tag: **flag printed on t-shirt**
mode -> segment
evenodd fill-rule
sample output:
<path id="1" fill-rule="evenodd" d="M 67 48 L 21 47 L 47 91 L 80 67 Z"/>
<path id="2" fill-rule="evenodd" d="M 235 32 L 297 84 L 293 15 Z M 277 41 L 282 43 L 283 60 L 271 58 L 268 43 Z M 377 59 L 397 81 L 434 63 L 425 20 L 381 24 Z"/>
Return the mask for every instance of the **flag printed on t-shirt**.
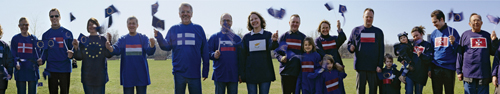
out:
<path id="1" fill-rule="evenodd" d="M 218 42 L 220 43 L 220 51 L 235 51 L 235 47 L 233 47 L 233 45 L 231 41 L 222 41 Z"/>
<path id="2" fill-rule="evenodd" d="M 258 51 L 265 51 L 266 49 L 266 43 L 265 39 L 261 39 L 259 40 L 253 40 L 249 41 L 249 52 Z"/>
<path id="3" fill-rule="evenodd" d="M 196 42 L 195 40 L 196 38 L 195 39 L 195 34 L 193 33 L 178 33 L 177 36 L 177 45 L 187 45 L 194 46 Z"/>
<path id="4" fill-rule="evenodd" d="M 415 54 L 420 51 L 420 52 L 424 53 L 425 47 L 421 46 L 414 46 L 413 54 L 414 52 Z"/>
<path id="5" fill-rule="evenodd" d="M 296 39 L 286 39 L 286 42 L 288 46 L 287 48 L 290 49 L 295 49 L 300 50 L 301 48 L 301 44 L 302 40 Z"/>
<path id="6" fill-rule="evenodd" d="M 482 37 L 478 37 L 476 38 L 470 38 L 471 48 L 487 48 L 487 45 L 486 38 Z"/>
<path id="7" fill-rule="evenodd" d="M 340 78 L 336 78 L 325 82 L 328 93 L 329 92 L 333 91 L 339 88 L 338 86 L 339 82 L 338 83 L 339 79 Z"/>
<path id="8" fill-rule="evenodd" d="M 302 66 L 302 72 L 314 72 L 314 63 L 310 61 L 303 61 L 302 64 L 301 68 Z"/>
<path id="9" fill-rule="evenodd" d="M 362 43 L 375 43 L 375 33 L 361 33 L 361 39 L 360 39 Z"/>
<path id="10" fill-rule="evenodd" d="M 434 42 L 436 43 L 434 43 L 435 47 L 448 47 L 448 40 L 449 42 L 448 37 L 436 37 Z"/>
<path id="11" fill-rule="evenodd" d="M 59 47 L 59 48 L 63 48 L 64 46 L 64 38 L 62 37 L 52 37 L 54 38 L 50 38 L 52 39 L 56 42 L 58 43 Z"/>
<path id="12" fill-rule="evenodd" d="M 337 48 L 336 45 L 336 41 L 334 40 L 330 40 L 332 41 L 325 41 L 321 42 L 322 45 L 324 50 L 334 49 Z"/>
<path id="13" fill-rule="evenodd" d="M 127 44 L 126 47 L 126 55 L 142 55 L 142 45 L 138 44 L 133 45 L 135 44 Z"/>
<path id="14" fill-rule="evenodd" d="M 33 45 L 30 43 L 18 43 L 17 46 L 18 44 L 17 52 L 20 53 L 30 53 L 31 54 L 33 50 Z"/>

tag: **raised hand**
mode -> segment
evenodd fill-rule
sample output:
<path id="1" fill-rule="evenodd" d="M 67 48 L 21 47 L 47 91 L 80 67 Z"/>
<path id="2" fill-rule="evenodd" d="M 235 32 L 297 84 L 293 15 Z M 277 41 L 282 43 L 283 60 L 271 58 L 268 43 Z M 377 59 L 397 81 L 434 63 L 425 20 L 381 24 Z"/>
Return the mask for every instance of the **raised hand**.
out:
<path id="1" fill-rule="evenodd" d="M 450 35 L 449 38 L 451 40 L 449 40 L 452 45 L 453 45 L 454 41 L 455 41 L 455 37 L 452 35 Z"/>
<path id="2" fill-rule="evenodd" d="M 113 52 L 113 48 L 108 40 L 106 43 L 106 48 L 111 52 Z"/>
<path id="3" fill-rule="evenodd" d="M 150 43 L 150 47 L 153 48 L 155 47 L 156 42 L 154 38 L 151 38 L 149 39 Z"/>
<path id="4" fill-rule="evenodd" d="M 109 33 L 107 33 L 107 41 L 110 41 L 111 43 L 112 37 L 113 36 Z"/>
<path id="5" fill-rule="evenodd" d="M 336 63 L 336 66 L 335 66 L 338 71 L 343 71 L 344 69 L 344 68 L 340 63 Z"/>
<path id="6" fill-rule="evenodd" d="M 159 32 L 158 30 L 154 29 L 154 37 L 157 37 Z"/>
<path id="7" fill-rule="evenodd" d="M 278 30 L 276 30 L 276 32 L 272 35 L 272 39 L 273 41 L 277 41 L 278 39 Z"/>
<path id="8" fill-rule="evenodd" d="M 341 24 L 339 20 L 337 20 L 337 26 L 338 30 L 341 30 Z"/>
<path id="9" fill-rule="evenodd" d="M 497 37 L 495 31 L 492 31 L 491 38 L 493 40 L 497 39 Z"/>

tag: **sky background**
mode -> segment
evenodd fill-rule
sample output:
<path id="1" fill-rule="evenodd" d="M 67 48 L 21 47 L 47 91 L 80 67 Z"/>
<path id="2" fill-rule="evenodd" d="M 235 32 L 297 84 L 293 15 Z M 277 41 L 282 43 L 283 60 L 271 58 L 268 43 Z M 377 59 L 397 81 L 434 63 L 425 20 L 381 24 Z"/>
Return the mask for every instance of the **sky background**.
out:
<path id="1" fill-rule="evenodd" d="M 178 12 L 179 5 L 183 2 L 189 2 L 193 7 L 193 13 L 192 22 L 200 25 L 204 28 L 207 38 L 213 34 L 220 31 L 221 27 L 219 23 L 221 14 L 228 13 L 232 15 L 233 19 L 233 23 L 232 28 L 235 32 L 240 31 L 244 33 L 250 32 L 246 29 L 247 19 L 251 11 L 256 11 L 263 15 L 267 25 L 265 30 L 273 32 L 278 30 L 280 35 L 289 30 L 289 17 L 293 14 L 299 14 L 301 18 L 301 24 L 299 30 L 309 36 L 313 36 L 322 20 L 329 20 L 332 24 L 331 35 L 337 35 L 336 28 L 336 20 L 344 21 L 338 10 L 339 3 L 348 7 L 345 14 L 346 24 L 342 27 L 349 38 L 353 28 L 363 24 L 363 12 L 365 8 L 373 8 L 375 13 L 373 25 L 382 29 L 384 33 L 386 44 L 392 44 L 398 42 L 397 34 L 404 31 L 409 32 L 413 27 L 423 25 L 425 28 L 426 33 L 429 34 L 436 29 L 431 22 L 430 13 L 437 9 L 441 10 L 446 14 L 452 9 L 456 12 L 464 12 L 464 20 L 461 22 L 447 22 L 448 25 L 457 29 L 460 35 L 465 31 L 471 29 L 468 23 L 469 17 L 471 13 L 477 13 L 481 15 L 483 19 L 483 24 L 482 29 L 491 33 L 494 29 L 494 24 L 490 23 L 486 17 L 487 14 L 496 16 L 500 16 L 500 0 L 392 0 L 181 0 L 158 0 L 159 6 L 158 12 L 154 15 L 165 21 L 165 28 L 168 29 L 170 26 L 181 23 Z M 120 36 L 129 33 L 126 24 L 126 19 L 132 15 L 137 17 L 139 22 L 138 32 L 146 35 L 152 38 L 153 34 L 151 7 L 157 0 L 0 0 L 0 24 L 4 30 L 4 34 L 1 40 L 9 42 L 15 34 L 21 33 L 18 27 L 18 20 L 22 17 L 28 17 L 30 25 L 30 32 L 40 38 L 43 33 L 50 28 L 49 11 L 52 8 L 58 8 L 61 13 L 61 18 L 60 22 L 62 26 L 72 31 L 75 38 L 81 33 L 85 35 L 89 35 L 86 30 L 86 25 L 89 18 L 94 17 L 102 24 L 108 23 L 108 18 L 104 18 L 104 9 L 113 4 L 120 12 L 119 14 L 113 14 L 113 25 L 107 31 L 118 31 Z M 284 8 L 287 12 L 282 20 L 274 18 L 267 13 L 267 9 L 271 7 L 276 8 Z M 334 5 L 334 10 L 328 11 L 323 4 L 331 1 Z M 70 23 L 69 14 L 71 11 L 77 19 Z M 166 34 L 167 30 L 159 32 Z"/>

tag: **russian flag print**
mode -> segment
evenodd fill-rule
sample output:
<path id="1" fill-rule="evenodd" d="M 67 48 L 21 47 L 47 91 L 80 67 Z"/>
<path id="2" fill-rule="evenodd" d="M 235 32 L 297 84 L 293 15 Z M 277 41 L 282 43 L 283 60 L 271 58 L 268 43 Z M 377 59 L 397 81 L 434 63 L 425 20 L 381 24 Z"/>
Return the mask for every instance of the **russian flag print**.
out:
<path id="1" fill-rule="evenodd" d="M 301 66 L 302 68 L 302 72 L 314 72 L 314 63 L 310 61 L 303 61 Z"/>
<path id="2" fill-rule="evenodd" d="M 435 47 L 448 47 L 448 37 L 436 37 L 434 42 L 436 43 L 434 43 Z"/>
<path id="3" fill-rule="evenodd" d="M 339 86 L 339 78 L 336 78 L 325 82 L 328 93 L 329 92 L 333 91 L 339 88 L 338 84 Z"/>
<path id="4" fill-rule="evenodd" d="M 222 41 L 218 42 L 220 43 L 220 51 L 235 51 L 235 47 L 233 47 L 233 45 L 231 41 Z"/>
<path id="5" fill-rule="evenodd" d="M 479 38 L 470 38 L 471 48 L 487 48 L 487 45 L 486 38 L 482 37 L 477 37 Z"/>
<path id="6" fill-rule="evenodd" d="M 59 47 L 59 48 L 63 48 L 64 46 L 64 38 L 62 37 L 53 37 L 52 39 L 56 42 L 58 43 Z"/>
<path id="7" fill-rule="evenodd" d="M 138 44 L 133 45 L 131 44 L 127 44 L 126 47 L 126 53 L 127 57 L 129 55 L 142 55 L 142 45 Z"/>
<path id="8" fill-rule="evenodd" d="M 288 49 L 295 49 L 300 50 L 301 48 L 301 44 L 302 40 L 296 39 L 286 39 L 286 42 L 288 46 Z"/>
<path id="9" fill-rule="evenodd" d="M 375 43 L 375 33 L 361 33 L 361 39 L 360 39 L 362 43 Z"/>
<path id="10" fill-rule="evenodd" d="M 20 53 L 30 53 L 30 55 L 33 51 L 33 45 L 30 43 L 18 43 L 17 46 L 18 44 L 17 52 Z"/>
<path id="11" fill-rule="evenodd" d="M 330 40 L 332 41 L 325 41 L 321 42 L 322 45 L 324 50 L 334 49 L 337 48 L 336 45 L 336 41 L 334 40 Z"/>

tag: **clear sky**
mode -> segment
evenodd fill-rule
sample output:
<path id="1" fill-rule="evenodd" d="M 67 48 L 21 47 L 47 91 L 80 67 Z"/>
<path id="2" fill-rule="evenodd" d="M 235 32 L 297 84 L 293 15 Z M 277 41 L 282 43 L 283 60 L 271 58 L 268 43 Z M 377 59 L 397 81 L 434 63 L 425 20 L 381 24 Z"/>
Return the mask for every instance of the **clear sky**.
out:
<path id="1" fill-rule="evenodd" d="M 256 11 L 262 14 L 267 23 L 266 30 L 274 32 L 279 29 L 280 35 L 289 29 L 288 18 L 293 14 L 299 14 L 301 17 L 301 25 L 299 30 L 309 36 L 316 32 L 319 22 L 325 19 L 334 24 L 337 20 L 343 20 L 338 11 L 338 4 L 346 5 L 347 9 L 345 26 L 343 28 L 348 38 L 353 28 L 363 24 L 362 16 L 364 8 L 373 8 L 375 12 L 374 21 L 373 25 L 382 29 L 384 32 L 386 43 L 391 44 L 398 42 L 397 34 L 404 31 L 408 32 L 415 26 L 423 25 L 427 34 L 429 34 L 436 29 L 431 22 L 430 13 L 438 8 L 447 14 L 452 9 L 456 12 L 464 12 L 465 19 L 461 22 L 447 22 L 449 26 L 456 28 L 460 34 L 469 29 L 468 22 L 471 13 L 477 13 L 481 15 L 484 23 L 482 29 L 491 33 L 494 29 L 494 25 L 487 20 L 486 15 L 500 16 L 500 0 L 348 0 L 245 0 L 158 0 L 159 6 L 157 17 L 164 20 L 166 29 L 175 24 L 179 24 L 181 21 L 178 14 L 178 7 L 183 2 L 189 2 L 193 7 L 193 13 L 192 22 L 200 25 L 204 28 L 207 38 L 211 35 L 219 31 L 221 27 L 219 23 L 221 14 L 226 13 L 230 13 L 233 17 L 233 24 L 232 29 L 236 31 L 249 32 L 246 28 L 247 18 L 251 11 Z M 113 14 L 114 24 L 108 31 L 119 31 L 120 36 L 128 33 L 126 26 L 126 18 L 133 15 L 138 17 L 139 23 L 138 32 L 143 33 L 150 37 L 153 37 L 153 32 L 151 11 L 151 7 L 157 0 L 0 0 L 0 23 L 4 31 L 3 40 L 8 42 L 16 34 L 20 33 L 18 26 L 18 20 L 22 17 L 27 17 L 31 26 L 29 32 L 36 35 L 41 38 L 42 33 L 50 28 L 50 22 L 48 14 L 51 8 L 58 8 L 61 13 L 61 24 L 73 32 L 75 38 L 81 33 L 89 35 L 86 31 L 86 26 L 87 20 L 91 17 L 97 18 L 101 24 L 107 23 L 107 18 L 104 18 L 104 9 L 113 4 L 120 12 L 119 14 Z M 276 19 L 270 16 L 266 10 L 271 7 L 286 9 L 286 14 L 283 20 Z M 327 2 L 333 2 L 335 10 L 327 11 L 324 5 Z M 70 23 L 69 12 L 75 14 L 76 20 Z M 333 28 L 330 34 L 337 35 L 336 28 Z M 164 34 L 168 31 L 159 31 Z M 333 24 L 332 27 L 337 26 Z"/>

